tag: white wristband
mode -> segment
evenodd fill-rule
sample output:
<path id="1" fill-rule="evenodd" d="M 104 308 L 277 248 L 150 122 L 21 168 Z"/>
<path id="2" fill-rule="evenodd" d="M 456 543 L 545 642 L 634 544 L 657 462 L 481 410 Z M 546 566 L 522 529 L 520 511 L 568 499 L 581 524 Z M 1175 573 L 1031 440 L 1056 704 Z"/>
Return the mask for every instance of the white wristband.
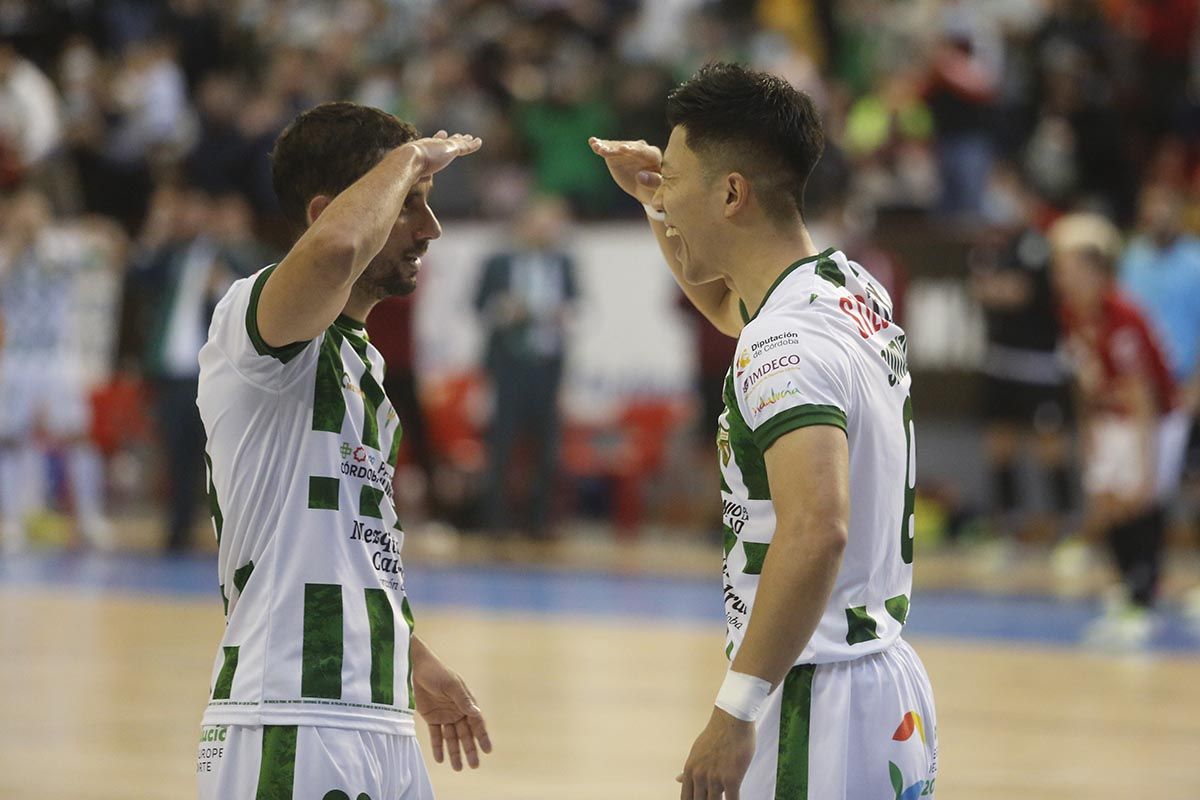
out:
<path id="1" fill-rule="evenodd" d="M 756 721 L 772 688 L 770 683 L 758 677 L 729 670 L 718 693 L 715 704 L 719 708 L 737 719 L 748 722 Z"/>
<path id="2" fill-rule="evenodd" d="M 665 222 L 665 213 L 657 210 L 649 204 L 644 203 L 643 206 L 647 217 L 654 221 L 661 222 Z"/>

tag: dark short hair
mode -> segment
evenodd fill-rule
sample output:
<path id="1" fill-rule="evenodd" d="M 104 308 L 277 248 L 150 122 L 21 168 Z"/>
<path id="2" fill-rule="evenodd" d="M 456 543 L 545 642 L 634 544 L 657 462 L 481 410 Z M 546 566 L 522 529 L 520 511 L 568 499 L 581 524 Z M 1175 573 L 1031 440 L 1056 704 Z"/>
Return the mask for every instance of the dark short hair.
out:
<path id="1" fill-rule="evenodd" d="M 307 224 L 307 205 L 317 195 L 337 196 L 377 164 L 387 152 L 419 137 L 414 126 L 378 109 L 349 102 L 331 102 L 316 106 L 298 115 L 276 139 L 271 155 L 273 185 L 284 216 L 296 228 L 303 230 Z"/>
<path id="2" fill-rule="evenodd" d="M 713 166 L 744 172 L 752 181 L 768 214 L 781 221 L 803 213 L 804 187 L 824 148 L 824 134 L 819 116 L 810 97 L 781 78 L 736 64 L 716 62 L 707 64 L 667 96 L 667 122 L 671 127 L 684 126 L 689 147 Z"/>

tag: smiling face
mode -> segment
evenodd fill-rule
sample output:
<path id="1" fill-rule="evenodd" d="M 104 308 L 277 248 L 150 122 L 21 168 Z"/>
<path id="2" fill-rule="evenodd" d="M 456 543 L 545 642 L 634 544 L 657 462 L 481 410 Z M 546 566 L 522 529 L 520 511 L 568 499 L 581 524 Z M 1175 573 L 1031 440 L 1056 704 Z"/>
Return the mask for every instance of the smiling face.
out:
<path id="1" fill-rule="evenodd" d="M 663 157 L 662 182 L 651 203 L 666 214 L 667 236 L 677 243 L 675 254 L 681 265 L 684 279 L 693 284 L 700 284 L 721 278 L 720 232 L 725 221 L 724 208 L 725 193 L 722 189 L 720 180 L 706 168 L 699 155 L 688 146 L 686 128 L 678 124 L 672 131 Z"/>
<path id="2" fill-rule="evenodd" d="M 441 226 L 427 203 L 433 180 L 426 178 L 413 187 L 406 199 L 403 211 L 399 215 L 383 248 L 368 265 L 356 283 L 356 290 L 374 300 L 381 300 L 387 297 L 410 294 L 416 288 L 421 256 L 426 252 L 429 242 L 441 236 Z"/>

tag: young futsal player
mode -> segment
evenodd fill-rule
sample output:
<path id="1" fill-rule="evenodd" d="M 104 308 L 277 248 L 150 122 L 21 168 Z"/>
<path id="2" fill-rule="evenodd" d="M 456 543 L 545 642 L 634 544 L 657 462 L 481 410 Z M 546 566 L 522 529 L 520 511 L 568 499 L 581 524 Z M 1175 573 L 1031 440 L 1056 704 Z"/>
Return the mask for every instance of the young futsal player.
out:
<path id="1" fill-rule="evenodd" d="M 644 204 L 662 253 L 684 292 L 716 327 L 739 341 L 726 381 L 717 442 L 725 528 L 724 592 L 730 665 L 707 726 L 694 743 L 681 776 L 683 799 L 816 800 L 932 796 L 937 769 L 936 719 L 931 689 L 922 663 L 901 637 L 910 602 L 913 557 L 914 431 L 904 332 L 893 322 L 889 296 L 867 272 L 834 248 L 818 252 L 805 227 L 801 204 L 805 182 L 823 148 L 823 131 L 811 100 L 782 80 L 734 65 L 714 63 L 674 90 L 666 101 L 671 133 L 665 153 L 643 142 L 591 141 L 621 188 Z"/>

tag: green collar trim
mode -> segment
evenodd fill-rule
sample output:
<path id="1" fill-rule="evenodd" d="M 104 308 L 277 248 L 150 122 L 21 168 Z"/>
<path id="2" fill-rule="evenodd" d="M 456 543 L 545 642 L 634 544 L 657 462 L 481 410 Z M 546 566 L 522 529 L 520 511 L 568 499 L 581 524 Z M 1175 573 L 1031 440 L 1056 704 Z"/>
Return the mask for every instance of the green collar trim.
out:
<path id="1" fill-rule="evenodd" d="M 365 331 L 365 323 L 356 320 L 343 313 L 338 316 L 334 322 L 334 324 L 340 327 L 349 329 L 356 332 L 361 332 Z"/>
<path id="2" fill-rule="evenodd" d="M 753 315 L 749 315 L 744 302 L 740 305 L 744 320 L 747 324 L 757 317 L 776 288 L 793 272 L 798 268 L 806 264 L 823 259 L 829 258 L 831 254 L 836 251 L 831 246 L 824 251 L 799 260 L 786 267 L 772 284 L 764 296 L 758 308 Z"/>

